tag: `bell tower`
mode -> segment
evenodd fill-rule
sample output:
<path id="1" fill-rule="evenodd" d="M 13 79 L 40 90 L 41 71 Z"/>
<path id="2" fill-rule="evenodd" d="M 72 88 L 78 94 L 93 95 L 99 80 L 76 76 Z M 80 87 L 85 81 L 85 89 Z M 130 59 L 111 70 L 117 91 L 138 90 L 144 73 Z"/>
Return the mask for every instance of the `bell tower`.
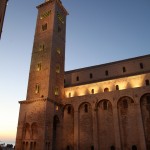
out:
<path id="1" fill-rule="evenodd" d="M 60 135 L 57 139 L 58 134 L 58 130 L 61 134 L 61 121 L 59 117 L 61 114 L 61 103 L 64 96 L 64 72 L 65 50 L 65 46 L 66 24 L 66 17 L 68 14 L 66 10 L 63 6 L 60 0 L 46 0 L 42 5 L 37 6 L 38 12 L 36 27 L 33 46 L 29 77 L 28 83 L 27 96 L 25 101 L 20 101 L 20 111 L 19 116 L 17 133 L 16 140 L 16 149 L 19 150 L 25 149 L 24 150 L 32 149 L 30 150 L 43 150 L 41 149 L 53 150 L 51 149 L 59 150 L 60 140 Z"/>

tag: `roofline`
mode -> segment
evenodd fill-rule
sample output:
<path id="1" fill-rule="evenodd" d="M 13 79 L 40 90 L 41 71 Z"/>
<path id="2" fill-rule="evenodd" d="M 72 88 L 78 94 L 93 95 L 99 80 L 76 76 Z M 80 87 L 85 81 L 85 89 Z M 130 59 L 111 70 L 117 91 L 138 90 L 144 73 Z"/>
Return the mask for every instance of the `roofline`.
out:
<path id="1" fill-rule="evenodd" d="M 147 57 L 150 57 L 150 54 L 146 55 L 140 56 L 137 57 L 131 58 L 126 59 L 113 62 L 111 62 L 103 64 L 91 66 L 83 68 L 75 69 L 76 70 L 65 71 L 65 74 L 69 74 L 75 72 L 79 72 L 83 70 L 87 70 L 97 68 L 103 66 L 111 65 L 112 63 L 112 65 L 115 64 L 128 61 L 134 60 Z"/>

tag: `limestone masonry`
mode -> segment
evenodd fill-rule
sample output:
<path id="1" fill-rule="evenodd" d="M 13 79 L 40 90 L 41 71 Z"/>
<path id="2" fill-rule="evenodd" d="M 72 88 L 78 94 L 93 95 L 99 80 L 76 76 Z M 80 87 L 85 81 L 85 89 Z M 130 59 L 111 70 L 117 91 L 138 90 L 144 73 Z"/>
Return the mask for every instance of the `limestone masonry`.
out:
<path id="1" fill-rule="evenodd" d="M 66 18 L 68 13 L 62 4 L 60 0 L 47 0 L 42 4 L 37 6 L 38 12 L 36 28 L 32 54 L 28 85 L 27 96 L 26 100 L 20 101 L 20 109 L 16 140 L 16 150 L 150 150 L 150 55 L 143 56 L 125 60 L 90 67 L 64 72 L 65 50 Z"/>

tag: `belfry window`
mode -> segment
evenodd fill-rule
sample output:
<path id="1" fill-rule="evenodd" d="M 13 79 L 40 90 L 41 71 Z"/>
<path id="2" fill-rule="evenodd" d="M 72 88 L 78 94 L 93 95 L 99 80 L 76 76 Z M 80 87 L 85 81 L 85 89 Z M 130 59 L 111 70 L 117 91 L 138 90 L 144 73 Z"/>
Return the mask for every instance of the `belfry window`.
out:
<path id="1" fill-rule="evenodd" d="M 47 29 L 47 23 L 46 23 L 42 25 L 42 31 L 48 30 Z"/>
<path id="2" fill-rule="evenodd" d="M 35 92 L 36 94 L 40 92 L 40 88 L 39 84 L 36 84 L 35 88 Z"/>

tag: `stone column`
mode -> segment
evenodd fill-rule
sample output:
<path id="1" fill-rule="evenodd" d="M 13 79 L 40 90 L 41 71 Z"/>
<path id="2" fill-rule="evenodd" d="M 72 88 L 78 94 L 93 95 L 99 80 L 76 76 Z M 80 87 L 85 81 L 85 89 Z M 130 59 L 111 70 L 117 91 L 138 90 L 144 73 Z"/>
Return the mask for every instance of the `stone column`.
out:
<path id="1" fill-rule="evenodd" d="M 145 137 L 144 132 L 143 122 L 142 118 L 142 114 L 141 110 L 140 103 L 136 104 L 136 107 L 135 107 L 137 115 L 137 124 L 139 132 L 139 137 L 140 143 L 139 143 L 141 148 L 140 149 L 144 150 L 148 149 L 146 147 Z M 140 102 L 140 100 L 135 100 L 138 102 Z"/>
<path id="2" fill-rule="evenodd" d="M 115 140 L 115 144 L 116 150 L 121 150 L 121 139 L 120 135 L 119 122 L 118 113 L 117 106 L 114 106 L 113 109 L 113 114 L 114 126 Z"/>
<path id="3" fill-rule="evenodd" d="M 78 115 L 79 117 L 78 110 L 75 110 L 74 113 L 74 150 L 78 150 L 79 148 L 79 143 L 78 145 L 79 137 L 79 133 L 78 135 L 79 131 L 79 126 L 78 122 L 79 118 Z"/>
<path id="4" fill-rule="evenodd" d="M 93 124 L 93 142 L 94 150 L 98 150 L 98 125 L 97 122 L 98 124 L 97 119 L 97 109 L 95 109 L 95 106 L 92 110 Z"/>

